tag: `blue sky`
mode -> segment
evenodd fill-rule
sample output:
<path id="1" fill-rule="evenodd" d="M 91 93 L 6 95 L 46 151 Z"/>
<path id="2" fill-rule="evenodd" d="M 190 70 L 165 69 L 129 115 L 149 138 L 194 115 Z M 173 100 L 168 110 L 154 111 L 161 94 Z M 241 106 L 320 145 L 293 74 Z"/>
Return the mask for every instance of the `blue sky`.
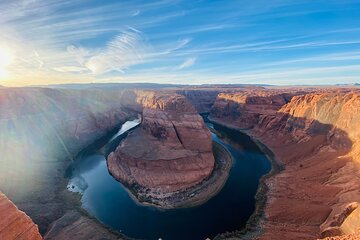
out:
<path id="1" fill-rule="evenodd" d="M 194 84 L 212 83 L 293 84 L 327 84 L 360 82 L 360 1 L 344 0 L 291 0 L 188 1 L 174 0 L 150 1 L 84 1 L 26 0 L 18 1 L 0 1 L 0 53 L 7 56 L 0 67 L 4 73 L 0 81 L 2 85 L 24 85 L 81 82 L 148 82 Z"/>

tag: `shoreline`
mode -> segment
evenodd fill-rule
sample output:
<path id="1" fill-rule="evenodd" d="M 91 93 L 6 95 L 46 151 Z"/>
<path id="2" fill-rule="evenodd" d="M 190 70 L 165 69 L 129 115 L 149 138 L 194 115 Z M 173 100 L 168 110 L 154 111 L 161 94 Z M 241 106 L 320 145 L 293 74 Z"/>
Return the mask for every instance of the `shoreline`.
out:
<path id="1" fill-rule="evenodd" d="M 268 200 L 268 193 L 270 190 L 268 186 L 266 185 L 266 181 L 279 173 L 283 170 L 283 165 L 276 159 L 276 155 L 263 143 L 261 141 L 250 134 L 245 130 L 209 117 L 206 117 L 210 123 L 214 123 L 244 134 L 251 138 L 251 139 L 264 154 L 271 163 L 271 168 L 270 172 L 264 175 L 260 178 L 258 188 L 255 197 L 255 208 L 254 212 L 250 217 L 244 227 L 236 231 L 231 232 L 227 233 L 222 233 L 216 236 L 213 240 L 218 240 L 225 239 L 231 237 L 241 237 L 245 239 L 252 239 L 258 236 L 263 231 L 261 222 L 265 219 L 265 210 Z"/>
<path id="2" fill-rule="evenodd" d="M 65 208 L 63 209 L 64 213 L 61 217 L 56 220 L 51 222 L 46 232 L 42 234 L 43 238 L 51 230 L 51 226 L 57 223 L 58 220 L 65 216 L 68 212 L 75 211 L 85 218 L 94 221 L 95 225 L 107 231 L 109 235 L 114 235 L 118 237 L 118 239 L 131 240 L 132 239 L 118 231 L 107 225 L 103 223 L 94 216 L 93 216 L 82 207 L 81 198 L 82 195 L 79 193 L 70 191 L 67 187 L 68 185 L 72 170 L 71 167 L 74 163 L 76 159 L 82 157 L 89 149 L 93 149 L 100 145 L 99 150 L 100 150 L 105 146 L 107 141 L 117 132 L 126 121 L 129 121 L 136 117 L 131 115 L 105 133 L 99 138 L 95 139 L 84 147 L 80 149 L 69 157 L 66 157 L 64 163 L 63 169 L 64 168 L 63 176 L 62 180 L 58 183 L 59 191 L 58 198 L 65 202 Z M 64 227 L 68 227 L 70 223 Z"/>
<path id="3" fill-rule="evenodd" d="M 222 189 L 226 183 L 231 169 L 233 165 L 233 159 L 230 153 L 227 149 L 217 142 L 213 141 L 213 151 L 215 158 L 215 167 L 211 175 L 206 179 L 200 183 L 194 186 L 184 190 L 172 193 L 171 193 L 163 198 L 157 198 L 153 195 L 149 195 L 148 189 L 137 185 L 128 186 L 115 178 L 114 179 L 124 186 L 130 197 L 140 206 L 150 206 L 158 209 L 165 210 L 187 208 L 198 206 L 203 204 L 218 194 Z"/>
<path id="4" fill-rule="evenodd" d="M 266 156 L 271 163 L 271 168 L 270 172 L 260 178 L 258 188 L 255 197 L 255 210 L 248 220 L 245 226 L 238 230 L 233 231 L 229 233 L 221 233 L 214 237 L 214 239 L 223 239 L 229 237 L 243 237 L 246 239 L 251 239 L 259 234 L 262 228 L 260 223 L 264 216 L 264 210 L 267 200 L 267 196 L 266 194 L 269 190 L 265 182 L 269 178 L 281 171 L 281 167 L 277 162 L 271 150 L 268 148 L 258 140 L 254 138 L 246 132 L 237 128 L 210 118 L 209 121 L 242 133 L 250 137 L 251 139 Z M 213 145 L 218 145 L 222 150 L 226 152 L 228 158 L 231 160 L 227 162 L 227 168 L 224 172 L 227 174 L 220 176 L 223 177 L 222 181 L 218 181 L 212 185 L 211 193 L 202 190 L 204 182 L 200 183 L 197 189 L 192 188 L 190 190 L 185 190 L 185 193 L 181 192 L 180 194 L 192 194 L 191 190 L 200 192 L 201 194 L 186 199 L 186 195 L 182 197 L 188 201 L 180 202 L 180 204 L 167 207 L 162 207 L 153 203 L 149 203 L 145 201 L 140 201 L 128 186 L 123 186 L 135 203 L 141 206 L 147 206 L 154 207 L 161 210 L 177 209 L 184 208 L 189 208 L 203 204 L 219 193 L 223 187 L 225 185 L 234 162 L 230 153 L 227 149 L 217 142 L 213 142 Z M 86 210 L 81 207 L 81 198 L 78 193 L 73 193 L 70 192 L 72 200 L 74 210 L 78 211 L 81 215 L 94 220 L 101 226 L 109 231 L 110 233 L 115 234 L 124 239 L 132 239 L 127 236 L 122 234 L 98 220 L 97 218 L 89 214 Z M 93 146 L 100 139 L 97 139 L 90 145 L 82 149 L 79 153 L 83 153 L 88 148 Z M 108 137 L 107 133 L 102 139 Z M 105 145 L 99 148 L 100 149 L 105 148 Z M 212 172 L 210 178 L 214 177 Z M 118 181 L 120 185 L 124 183 Z M 76 157 L 81 154 L 75 154 Z M 64 194 L 68 197 L 69 197 L 69 194 Z M 209 182 L 209 179 L 204 180 Z M 110 133 L 114 131 L 113 129 Z"/>
<path id="5" fill-rule="evenodd" d="M 101 153 L 106 154 L 108 149 L 105 149 L 107 144 L 103 145 L 106 139 L 110 139 L 112 134 L 117 132 L 121 127 L 121 125 L 130 119 L 128 119 L 123 122 L 119 124 L 101 137 L 95 140 L 74 154 L 73 153 L 72 158 L 67 158 L 67 163 L 64 169 L 64 176 L 61 182 L 60 192 L 59 197 L 65 201 L 67 206 L 63 216 L 65 216 L 70 211 L 75 211 L 83 217 L 94 221 L 96 225 L 106 230 L 111 234 L 118 236 L 118 239 L 133 240 L 133 238 L 129 237 L 107 225 L 99 220 L 94 216 L 87 212 L 81 205 L 81 194 L 79 193 L 69 191 L 67 187 L 69 180 L 69 173 L 71 165 L 75 162 L 77 157 L 81 157 L 87 150 L 92 149 L 97 145 L 102 144 L 98 149 Z M 219 193 L 225 184 L 229 176 L 230 171 L 233 164 L 233 160 L 231 155 L 226 148 L 222 146 L 219 143 L 213 142 L 213 144 L 219 145 L 222 150 L 226 152 L 228 160 L 227 165 L 228 168 L 225 172 L 223 180 L 219 182 L 215 185 L 211 194 L 206 196 L 194 195 L 199 198 L 195 200 L 191 198 L 191 202 L 186 202 L 181 206 L 177 206 L 176 209 L 183 208 L 188 208 L 196 206 L 203 204 Z M 141 206 L 149 206 L 164 210 L 169 210 L 165 208 L 159 208 L 158 206 L 144 202 L 140 202 L 127 186 L 123 186 L 135 203 Z M 45 236 L 51 228 L 51 225 L 56 224 L 61 217 L 50 224 L 47 232 L 45 232 L 43 236 Z M 128 129 L 127 133 L 133 130 L 133 128 L 129 130 Z M 120 185 L 123 183 L 118 181 Z M 168 209 L 174 209 L 173 207 Z M 109 172 L 110 176 L 112 174 Z M 204 180 L 207 181 L 208 179 Z"/>

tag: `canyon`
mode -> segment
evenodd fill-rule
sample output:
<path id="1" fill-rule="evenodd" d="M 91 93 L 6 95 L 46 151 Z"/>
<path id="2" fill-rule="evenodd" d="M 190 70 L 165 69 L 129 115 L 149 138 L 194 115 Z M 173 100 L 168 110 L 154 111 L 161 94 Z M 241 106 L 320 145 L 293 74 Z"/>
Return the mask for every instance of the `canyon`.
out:
<path id="1" fill-rule="evenodd" d="M 39 226 L 40 233 L 44 236 L 52 223 L 59 219 L 69 211 L 73 211 L 79 197 L 70 194 L 66 189 L 67 180 L 64 175 L 68 166 L 79 151 L 118 126 L 132 116 L 122 109 L 119 102 L 121 92 L 115 91 L 81 90 L 38 88 L 1 88 L 0 93 L 0 150 L 1 154 L 0 163 L 0 190 L 15 203 L 17 207 L 31 217 L 34 222 Z M 94 236 L 96 236 L 96 228 L 91 227 Z M 84 223 L 99 225 L 96 221 Z M 105 232 L 109 232 L 106 228 L 102 227 Z"/>
<path id="2" fill-rule="evenodd" d="M 308 239 L 325 237 L 334 235 L 353 234 L 360 226 L 358 211 L 360 174 L 359 165 L 359 133 L 356 120 L 359 114 L 360 94 L 357 90 L 334 89 L 321 89 L 314 93 L 300 94 L 296 92 L 291 93 L 292 97 L 285 96 L 274 90 L 259 92 L 220 94 L 217 99 L 210 113 L 210 118 L 221 123 L 245 132 L 263 144 L 272 151 L 274 161 L 281 170 L 266 179 L 265 184 L 268 189 L 267 198 L 263 216 L 254 228 L 260 225 L 264 232 L 256 239 L 279 239 L 286 233 L 287 239 Z"/>
<path id="3" fill-rule="evenodd" d="M 150 203 L 163 208 L 173 208 L 177 206 L 183 206 L 194 197 L 193 191 L 195 186 L 201 184 L 213 174 L 215 166 L 211 136 L 202 118 L 188 101 L 185 96 L 173 93 L 161 92 L 141 92 L 128 92 L 122 96 L 129 101 L 131 94 L 136 94 L 136 101 L 127 105 L 135 110 L 141 109 L 142 121 L 139 127 L 132 131 L 116 150 L 110 154 L 107 161 L 109 170 L 114 177 L 129 187 L 139 201 Z M 211 187 L 207 186 L 207 190 L 200 191 L 211 196 Z M 196 196 L 199 205 L 201 198 L 206 198 L 205 194 L 203 197 Z"/>
<path id="4" fill-rule="evenodd" d="M 67 191 L 64 173 L 74 157 L 85 147 L 117 128 L 128 119 L 132 119 L 140 113 L 143 122 L 128 135 L 108 158 L 108 168 L 114 177 L 130 187 L 137 185 L 151 192 L 145 200 L 158 198 L 155 203 L 161 203 L 161 197 L 196 186 L 211 176 L 216 163 L 210 136 L 199 113 L 208 114 L 210 121 L 241 131 L 252 137 L 269 156 L 273 163 L 273 171 L 263 179 L 257 197 L 259 204 L 245 231 L 221 234 L 215 239 L 282 239 L 285 234 L 287 239 L 313 239 L 339 236 L 356 238 L 360 225 L 360 158 L 360 131 L 357 123 L 360 118 L 360 92 L 357 88 L 313 87 L 282 88 L 278 87 L 226 87 L 222 86 L 196 87 L 177 87 L 166 89 L 142 89 L 138 85 L 136 91 L 122 88 L 100 89 L 0 88 L 0 150 L 1 154 L 0 190 L 35 222 L 45 239 L 63 239 L 74 235 L 78 239 L 99 238 L 121 239 L 126 237 L 112 231 L 77 208 L 78 196 Z"/>

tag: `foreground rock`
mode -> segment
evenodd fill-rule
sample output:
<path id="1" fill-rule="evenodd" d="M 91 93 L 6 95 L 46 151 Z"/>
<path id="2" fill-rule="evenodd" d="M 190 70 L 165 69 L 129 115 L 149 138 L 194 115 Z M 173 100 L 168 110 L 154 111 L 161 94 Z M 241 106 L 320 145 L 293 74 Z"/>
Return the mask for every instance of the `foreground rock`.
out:
<path id="1" fill-rule="evenodd" d="M 12 239 L 35 240 L 41 240 L 42 238 L 38 230 L 38 226 L 23 212 L 18 209 L 4 194 L 0 192 L 0 239 Z"/>
<path id="2" fill-rule="evenodd" d="M 63 216 L 57 220 L 50 226 L 49 231 L 45 234 L 44 239 L 58 240 L 69 239 L 74 239 L 89 240 L 91 239 L 96 240 L 100 239 L 115 240 L 119 240 L 124 238 L 120 238 L 118 234 L 114 233 L 107 229 L 103 227 L 95 220 L 87 217 L 83 215 L 76 211 L 69 211 Z"/>
<path id="3" fill-rule="evenodd" d="M 359 240 L 360 238 L 360 231 L 350 234 L 348 234 L 340 236 L 330 237 L 323 238 L 323 240 Z"/>
<path id="4" fill-rule="evenodd" d="M 267 194 L 268 199 L 265 208 L 265 214 L 259 224 L 265 232 L 257 239 L 281 239 L 286 233 L 286 239 L 312 239 L 334 235 L 350 234 L 360 228 L 359 211 L 355 207 L 360 199 L 359 182 L 360 184 L 359 159 L 360 131 L 358 126 L 360 117 L 360 93 L 343 91 L 335 92 L 329 90 L 319 94 L 307 94 L 293 97 L 289 103 L 284 101 L 274 108 L 274 92 L 267 92 L 269 106 L 263 103 L 238 100 L 232 95 L 218 98 L 211 115 L 215 120 L 242 130 L 262 142 L 275 154 L 276 164 L 280 164 L 283 169 L 280 173 L 266 179 L 265 183 L 269 190 Z M 252 226 L 255 231 L 259 226 L 258 224 Z M 234 107 L 243 111 L 233 111 Z"/>
<path id="5" fill-rule="evenodd" d="M 185 97 L 177 94 L 155 93 L 139 93 L 143 96 L 140 101 L 143 107 L 143 119 L 141 125 L 132 132 L 129 135 L 114 152 L 110 154 L 107 161 L 109 170 L 114 177 L 129 187 L 140 201 L 151 202 L 164 207 L 172 207 L 164 199 L 168 198 L 177 192 L 191 188 L 207 179 L 212 173 L 214 168 L 215 162 L 212 150 L 212 143 L 210 131 L 206 127 L 203 120 Z"/>

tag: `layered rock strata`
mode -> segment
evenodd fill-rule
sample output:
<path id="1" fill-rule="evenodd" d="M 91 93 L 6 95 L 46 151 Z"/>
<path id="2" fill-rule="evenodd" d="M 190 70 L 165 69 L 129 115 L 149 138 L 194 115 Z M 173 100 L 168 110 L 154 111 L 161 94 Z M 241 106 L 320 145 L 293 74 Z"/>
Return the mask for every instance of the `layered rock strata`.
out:
<path id="1" fill-rule="evenodd" d="M 18 209 L 1 191 L 0 194 L 0 239 L 12 239 L 35 240 L 41 240 L 42 238 L 38 230 L 38 226 L 23 212 Z"/>
<path id="2" fill-rule="evenodd" d="M 145 93 L 141 92 L 137 102 L 143 107 L 142 114 L 143 118 L 140 126 L 133 131 L 128 136 L 113 153 L 110 154 L 107 161 L 109 170 L 114 177 L 126 185 L 131 187 L 135 192 L 147 192 L 146 197 L 138 194 L 138 198 L 160 199 L 169 197 L 176 192 L 184 190 L 194 186 L 202 182 L 210 176 L 214 168 L 215 161 L 212 150 L 212 143 L 210 131 L 206 127 L 202 118 L 184 96 L 164 93 L 154 92 Z M 161 204 L 161 200 L 157 203 Z"/>
<path id="3" fill-rule="evenodd" d="M 324 240 L 359 240 L 360 238 L 360 231 L 350 234 L 346 234 L 346 235 L 330 237 L 322 238 Z"/>
<path id="4" fill-rule="evenodd" d="M 360 184 L 359 149 L 360 130 L 358 126 L 360 117 L 360 93 L 344 91 L 336 92 L 329 90 L 319 94 L 315 93 L 292 97 L 291 102 L 284 101 L 275 94 L 278 100 L 274 101 L 274 92 L 268 93 L 264 100 L 254 102 L 248 99 L 258 99 L 258 95 L 241 97 L 235 94 L 225 94 L 219 96 L 211 112 L 211 119 L 246 132 L 266 145 L 275 154 L 276 164 L 280 164 L 284 168 L 281 172 L 266 179 L 265 183 L 268 189 L 264 218 L 260 221 L 260 225 L 265 232 L 256 239 L 282 239 L 285 233 L 287 239 L 314 239 L 333 235 L 350 234 L 360 228 L 359 213 L 355 208 L 360 200 L 359 182 Z"/>
<path id="5" fill-rule="evenodd" d="M 181 90 L 175 91 L 179 94 L 184 95 L 200 114 L 206 113 L 210 112 L 211 108 L 215 101 L 218 94 L 219 94 L 220 90 L 216 89 L 184 89 L 186 90 Z"/>
<path id="6" fill-rule="evenodd" d="M 290 101 L 293 96 L 303 93 L 298 91 L 281 92 L 275 91 L 252 91 L 248 90 L 234 93 L 220 93 L 217 97 L 217 99 L 210 113 L 212 118 L 218 118 L 232 123 L 233 125 L 242 129 L 251 129 L 258 125 L 261 117 L 266 116 L 273 116 L 284 105 Z"/>
<path id="7" fill-rule="evenodd" d="M 83 215 L 76 211 L 68 211 L 66 214 L 51 224 L 50 228 L 43 238 L 46 240 L 53 240 L 76 239 L 81 239 L 85 240 L 92 239 L 96 240 L 98 239 L 115 240 L 119 240 L 123 239 L 117 233 L 111 232 L 105 228 L 98 222 L 95 219 L 89 218 Z"/>
<path id="8" fill-rule="evenodd" d="M 230 88 L 219 95 L 211 112 L 211 117 L 219 122 L 245 131 L 256 139 L 260 140 L 275 153 L 277 163 L 283 165 L 284 170 L 265 181 L 269 196 L 265 209 L 265 215 L 260 224 L 264 232 L 259 239 L 282 239 L 285 234 L 288 239 L 312 239 L 326 236 L 347 234 L 352 237 L 356 236 L 355 230 L 358 226 L 359 212 L 359 158 L 360 154 L 358 121 L 359 117 L 359 93 L 346 90 L 337 90 L 305 89 L 295 90 L 287 89 L 267 90 L 263 88 L 255 89 L 234 89 Z M 153 91 L 127 91 L 123 94 L 121 90 L 75 90 L 36 88 L 0 88 L 0 149 L 1 157 L 0 182 L 1 190 L 35 221 L 39 226 L 40 232 L 45 233 L 52 222 L 47 238 L 52 238 L 76 235 L 78 239 L 88 239 L 90 235 L 114 239 L 119 237 L 86 216 L 77 212 L 67 212 L 73 209 L 72 202 L 68 203 L 64 194 L 66 183 L 63 175 L 71 157 L 88 144 L 102 136 L 126 120 L 133 111 L 153 110 L 157 113 L 148 113 L 148 123 L 136 129 L 149 136 L 143 138 L 161 142 L 155 144 L 159 149 L 168 143 L 161 139 L 162 133 L 170 131 L 172 136 L 176 135 L 175 127 L 163 129 L 153 118 L 158 118 L 162 109 L 153 106 L 158 93 Z M 166 90 L 172 94 L 177 92 L 185 95 L 195 106 L 199 112 L 208 112 L 213 103 L 215 94 L 223 89 L 210 89 L 203 90 Z M 156 197 L 174 195 L 172 191 L 181 192 L 174 183 L 168 189 L 163 179 L 155 184 L 157 191 L 144 192 L 145 200 L 149 193 Z M 182 180 L 187 186 L 200 182 L 194 186 L 201 186 L 202 176 L 207 182 L 215 174 L 217 164 L 210 177 L 196 173 L 200 165 L 194 166 L 196 175 Z M 192 186 L 187 198 L 202 192 L 205 188 Z M 181 163 L 175 166 L 167 165 L 180 173 L 185 168 Z M 170 141 L 172 147 L 179 153 L 180 141 Z M 208 161 L 203 167 L 208 173 L 211 165 Z M 182 152 L 197 152 L 183 147 Z M 304 90 L 321 94 L 305 94 Z M 173 121 L 172 114 L 164 119 Z M 164 202 L 164 198 L 160 198 L 159 203 Z M 77 227 L 69 227 L 73 222 Z M 210 90 L 211 96 L 206 95 Z M 145 190 L 149 187 L 140 187 Z"/>

